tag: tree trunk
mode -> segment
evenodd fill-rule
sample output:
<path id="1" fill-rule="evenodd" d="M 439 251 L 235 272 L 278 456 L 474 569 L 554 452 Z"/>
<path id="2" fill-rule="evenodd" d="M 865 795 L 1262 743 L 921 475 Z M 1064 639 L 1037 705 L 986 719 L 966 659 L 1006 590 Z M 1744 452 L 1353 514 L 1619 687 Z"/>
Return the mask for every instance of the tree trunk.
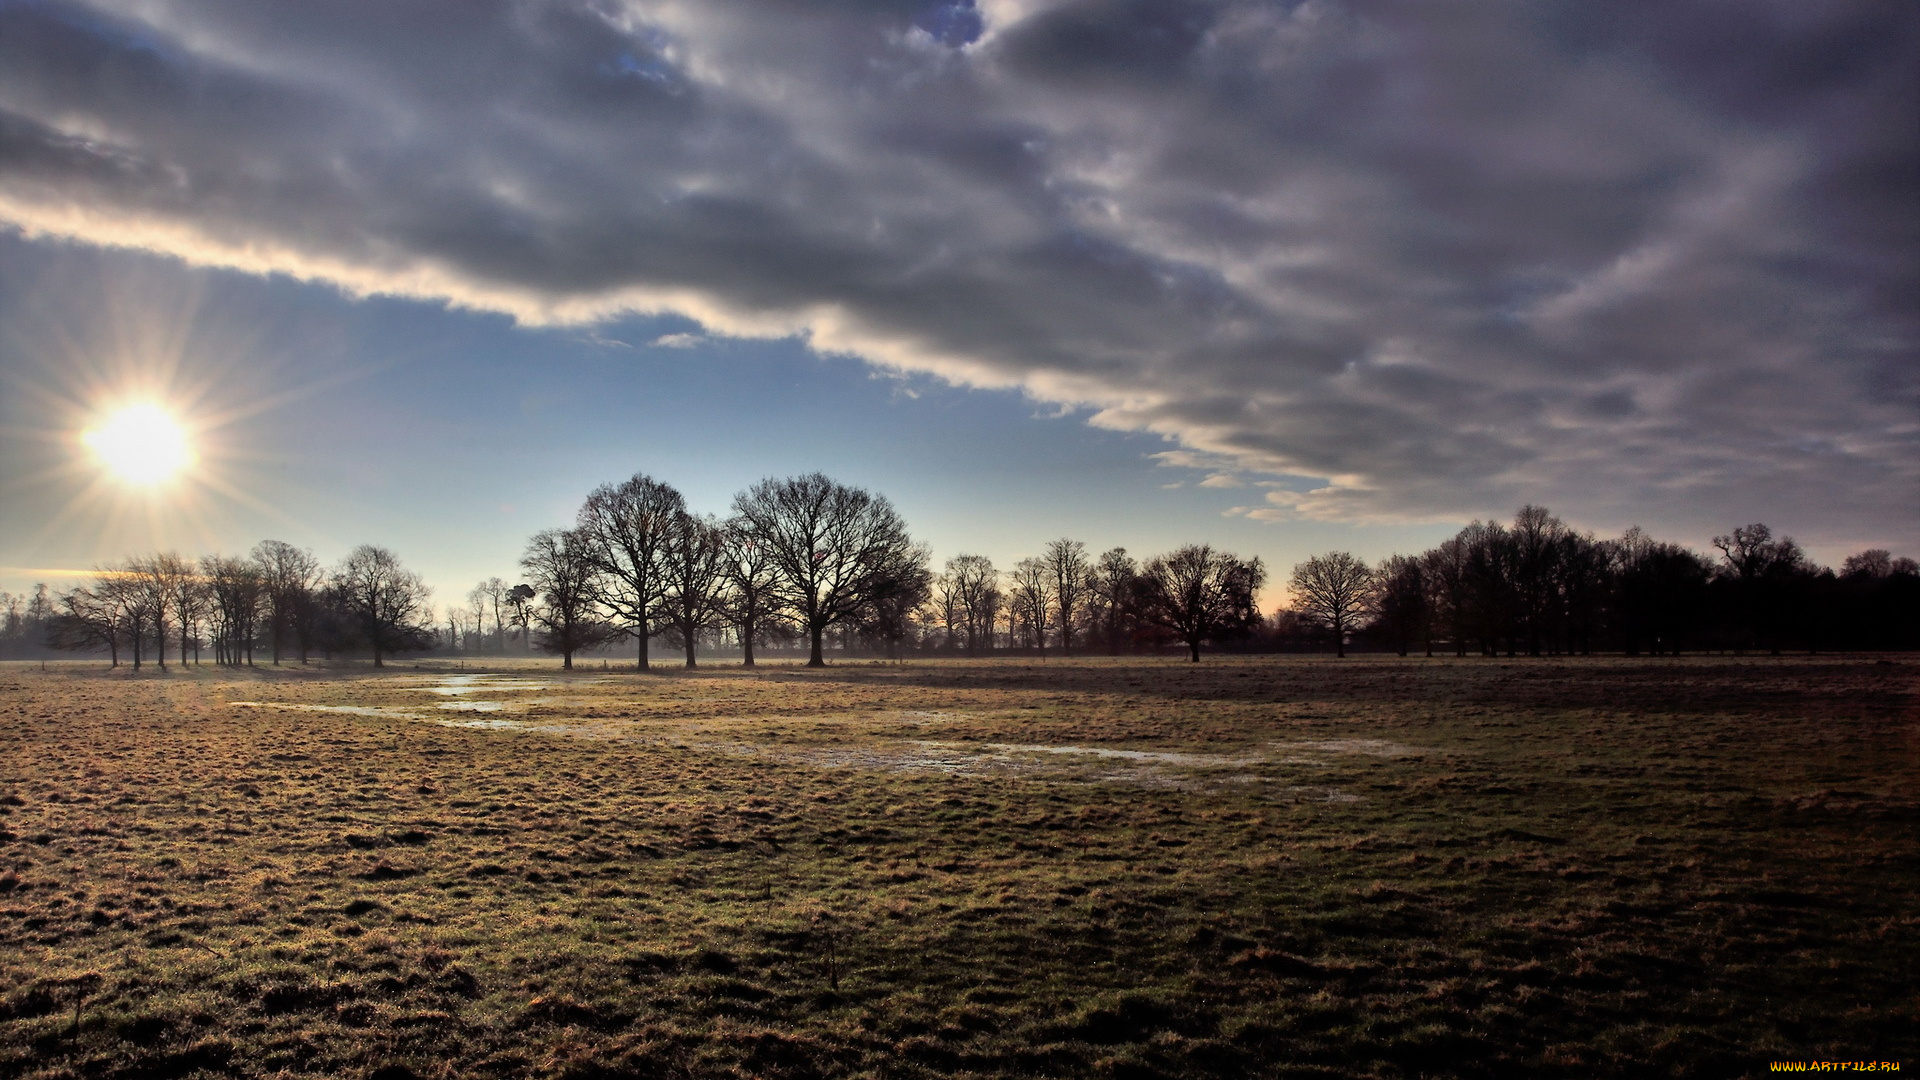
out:
<path id="1" fill-rule="evenodd" d="M 573 666 L 573 654 L 572 650 L 565 650 L 563 653 L 563 670 L 571 670 Z"/>
<path id="2" fill-rule="evenodd" d="M 637 653 L 637 669 L 644 671 L 650 669 L 648 649 L 648 639 L 647 628 L 643 623 L 636 635 L 638 640 Z"/>
<path id="3" fill-rule="evenodd" d="M 1198 639 L 1192 639 L 1188 641 L 1190 649 L 1190 662 L 1196 663 L 1200 661 L 1200 645 Z"/>
<path id="4" fill-rule="evenodd" d="M 824 627 L 818 625 L 810 626 L 811 634 L 811 647 L 810 656 L 806 666 L 811 667 L 824 667 L 823 648 L 822 640 L 824 631 Z"/>
<path id="5" fill-rule="evenodd" d="M 753 650 L 753 638 L 752 625 L 750 621 L 742 624 L 741 631 L 741 639 L 743 650 L 743 667 L 751 668 L 755 666 L 755 660 Z"/>
<path id="6" fill-rule="evenodd" d="M 692 669 L 697 668 L 696 656 L 697 636 L 695 632 L 689 631 L 684 634 L 685 642 L 685 668 Z"/>

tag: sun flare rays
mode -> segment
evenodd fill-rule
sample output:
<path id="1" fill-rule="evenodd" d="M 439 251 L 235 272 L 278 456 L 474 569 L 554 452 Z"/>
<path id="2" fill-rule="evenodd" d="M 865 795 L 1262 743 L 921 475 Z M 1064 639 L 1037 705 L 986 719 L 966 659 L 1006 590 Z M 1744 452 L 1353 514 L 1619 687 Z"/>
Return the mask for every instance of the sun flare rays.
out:
<path id="1" fill-rule="evenodd" d="M 152 488 L 172 480 L 195 461 L 196 455 L 187 431 L 168 409 L 154 402 L 138 401 L 115 408 L 97 424 L 82 432 L 81 441 L 108 472 L 121 481 L 134 487 Z"/>
<path id="2" fill-rule="evenodd" d="M 45 318 L 15 340 L 21 363 L 0 374 L 0 390 L 13 404 L 0 419 L 0 440 L 16 469 L 1 496 L 41 506 L 41 513 L 16 520 L 22 545 L 37 558 L 79 563 L 120 558 L 128 551 L 175 548 L 217 550 L 235 545 L 233 537 L 267 530 L 311 538 L 316 527 L 296 512 L 309 494 L 293 464 L 299 460 L 266 417 L 356 374 L 306 371 L 294 364 L 270 326 L 228 316 L 212 320 L 203 309 L 199 277 L 185 286 L 133 271 L 121 271 L 92 282 L 63 278 L 42 283 Z M 62 295 L 87 294 L 98 302 L 80 311 L 62 303 Z"/>

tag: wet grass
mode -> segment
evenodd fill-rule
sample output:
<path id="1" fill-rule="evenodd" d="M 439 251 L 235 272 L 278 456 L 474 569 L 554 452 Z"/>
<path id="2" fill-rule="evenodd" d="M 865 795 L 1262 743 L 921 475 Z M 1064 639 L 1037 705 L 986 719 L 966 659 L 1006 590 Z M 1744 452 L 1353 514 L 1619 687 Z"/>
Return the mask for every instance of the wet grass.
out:
<path id="1" fill-rule="evenodd" d="M 641 677 L 531 670 L 451 688 L 432 671 L 193 672 L 135 678 L 90 669 L 0 670 L 0 1077 L 369 1076 L 1433 1076 L 1754 1075 L 1773 1059 L 1915 1060 L 1920 960 L 1920 663 L 1844 658 L 1628 661 L 1234 659 L 877 665 Z"/>

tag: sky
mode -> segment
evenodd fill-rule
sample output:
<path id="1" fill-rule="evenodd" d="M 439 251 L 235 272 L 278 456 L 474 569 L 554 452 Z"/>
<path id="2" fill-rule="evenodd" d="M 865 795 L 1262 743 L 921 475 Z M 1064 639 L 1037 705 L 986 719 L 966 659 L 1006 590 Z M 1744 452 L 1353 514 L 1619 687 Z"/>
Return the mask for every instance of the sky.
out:
<path id="1" fill-rule="evenodd" d="M 592 487 L 647 472 L 714 514 L 753 481 L 817 470 L 888 496 L 936 558 L 983 552 L 1005 567 L 1061 535 L 1144 555 L 1199 541 L 1264 559 L 1276 580 L 1304 556 L 1338 548 L 1375 560 L 1535 502 L 1602 536 L 1636 525 L 1699 548 L 1736 525 L 1764 521 L 1830 564 L 1869 546 L 1920 556 L 1920 9 L 1907 2 L 1175 2 L 352 2 L 0 0 L 0 588 L 17 591 L 141 551 L 240 552 L 271 536 L 335 561 L 360 542 L 389 546 L 454 604 L 482 577 L 509 577 L 530 533 L 567 523 Z M 157 401 L 187 429 L 195 460 L 167 484 L 135 489 L 102 470 L 81 435 L 120 404 Z"/>

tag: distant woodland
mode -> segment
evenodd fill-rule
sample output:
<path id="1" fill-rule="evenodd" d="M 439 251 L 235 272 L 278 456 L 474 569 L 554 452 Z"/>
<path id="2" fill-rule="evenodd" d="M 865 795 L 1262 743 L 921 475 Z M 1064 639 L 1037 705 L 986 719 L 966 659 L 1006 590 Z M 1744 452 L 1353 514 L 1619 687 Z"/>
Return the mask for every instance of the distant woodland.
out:
<path id="1" fill-rule="evenodd" d="M 1836 570 L 1814 564 L 1794 540 L 1757 523 L 1731 529 L 1703 553 L 1632 530 L 1612 540 L 1577 531 L 1541 507 L 1523 506 L 1511 523 L 1476 522 L 1431 550 L 1370 565 L 1342 551 L 1315 556 L 1290 569 L 1288 606 L 1264 615 L 1254 599 L 1269 579 L 1265 565 L 1199 543 L 1142 559 L 1117 546 L 1095 555 L 1081 540 L 1062 538 L 1008 568 L 975 554 L 954 555 L 937 568 L 885 497 L 814 474 L 762 482 L 737 495 L 725 519 L 693 513 L 673 487 L 642 474 L 591 492 L 571 527 L 532 535 L 513 574 L 477 583 L 460 604 L 442 605 L 391 550 L 365 544 L 331 567 L 294 545 L 268 539 L 245 555 L 146 554 L 99 568 L 90 581 L 61 592 L 40 584 L 26 597 L 0 593 L 0 658 L 95 652 L 114 665 L 289 663 L 364 656 L 377 665 L 398 654 L 520 655 L 544 650 L 570 668 L 584 654 L 648 669 L 664 653 L 688 668 L 705 659 L 750 665 L 765 657 L 870 657 L 1180 653 L 1197 662 L 1204 651 L 1388 651 L 1401 655 L 1668 655 L 1689 652 L 1920 648 L 1920 564 L 1884 550 L 1860 551 Z"/>

